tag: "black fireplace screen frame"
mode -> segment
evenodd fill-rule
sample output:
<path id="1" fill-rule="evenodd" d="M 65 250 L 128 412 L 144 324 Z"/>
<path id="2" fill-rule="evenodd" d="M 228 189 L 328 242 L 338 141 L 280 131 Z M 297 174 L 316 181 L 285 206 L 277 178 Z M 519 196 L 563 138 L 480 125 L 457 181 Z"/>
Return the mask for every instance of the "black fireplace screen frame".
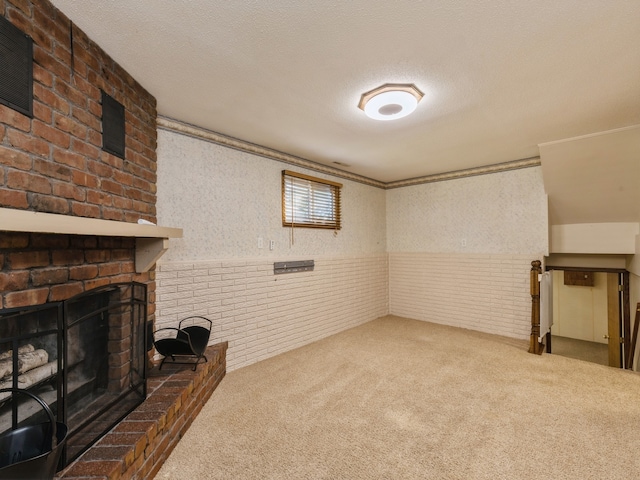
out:
<path id="1" fill-rule="evenodd" d="M 0 310 L 0 353 L 11 351 L 11 382 L 5 381 L 5 387 L 22 388 L 18 378 L 20 374 L 19 348 L 29 343 L 39 347 L 47 342 L 47 350 L 57 357 L 46 365 L 54 374 L 25 388 L 39 395 L 43 391 L 44 399 L 56 413 L 57 421 L 67 424 L 69 431 L 68 440 L 62 455 L 60 467 L 64 467 L 78 457 L 145 400 L 147 395 L 147 285 L 139 282 L 126 282 L 106 285 L 84 292 L 64 301 L 35 306 Z M 17 403 L 0 398 L 0 418 L 12 418 L 11 428 L 36 421 L 38 417 L 29 417 L 16 420 L 6 412 L 16 413 Z M 95 374 L 86 374 L 86 369 L 99 371 Z M 6 429 L 6 422 L 2 422 L 0 429 Z M 92 337 L 99 338 L 105 336 L 98 341 L 92 342 Z M 5 362 L 10 356 L 5 353 Z"/>

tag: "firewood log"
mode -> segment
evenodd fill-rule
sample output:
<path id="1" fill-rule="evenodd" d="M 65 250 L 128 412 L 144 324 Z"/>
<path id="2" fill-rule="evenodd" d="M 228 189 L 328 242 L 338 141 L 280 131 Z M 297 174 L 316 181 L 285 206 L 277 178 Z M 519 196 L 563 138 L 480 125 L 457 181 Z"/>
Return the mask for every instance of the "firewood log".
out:
<path id="1" fill-rule="evenodd" d="M 23 353 L 33 352 L 35 350 L 34 346 L 30 344 L 26 344 L 18 348 L 18 353 L 19 355 Z M 10 350 L 0 353 L 0 360 L 5 360 L 3 359 L 11 358 L 13 354 L 13 350 Z"/>
<path id="2" fill-rule="evenodd" d="M 50 378 L 56 374 L 58 370 L 56 361 L 53 361 L 29 371 L 18 377 L 18 388 L 25 389 L 44 380 Z M 5 381 L 0 381 L 0 389 L 12 387 L 12 380 L 10 379 Z M 0 394 L 0 401 L 1 401 L 11 396 L 11 392 L 7 392 Z"/>
<path id="3" fill-rule="evenodd" d="M 57 361 L 53 361 L 35 368 L 23 374 L 18 377 L 18 388 L 25 389 L 30 387 L 35 384 L 52 377 L 56 374 L 58 370 Z M 8 388 L 12 388 L 12 379 L 10 378 L 7 380 L 0 381 L 0 389 Z M 0 394 L 0 401 L 1 401 L 11 396 L 11 392 L 7 392 Z"/>
<path id="4" fill-rule="evenodd" d="M 48 362 L 48 353 L 43 349 L 40 349 L 32 351 L 26 352 L 18 355 L 18 375 L 28 371 L 45 364 Z M 0 378 L 4 379 L 11 376 L 13 373 L 13 360 L 10 358 L 4 360 L 0 360 Z"/>

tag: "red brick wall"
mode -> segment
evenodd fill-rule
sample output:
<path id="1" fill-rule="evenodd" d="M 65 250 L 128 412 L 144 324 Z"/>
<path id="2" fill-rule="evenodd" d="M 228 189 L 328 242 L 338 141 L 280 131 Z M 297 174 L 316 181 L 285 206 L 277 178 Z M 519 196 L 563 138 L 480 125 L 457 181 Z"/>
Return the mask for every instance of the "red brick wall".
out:
<path id="1" fill-rule="evenodd" d="M 156 222 L 156 100 L 62 13 L 45 0 L 0 0 L 0 13 L 34 40 L 33 119 L 0 104 L 0 207 L 130 222 L 135 222 L 140 218 Z M 154 301 L 154 272 L 136 275 L 134 271 L 134 240 L 121 238 L 31 234 L 2 232 L 0 223 L 0 309 L 65 299 L 81 291 L 109 282 L 136 280 L 149 284 L 150 303 Z M 101 119 L 101 89 L 125 106 L 125 158 L 121 159 L 102 150 Z"/>
<path id="2" fill-rule="evenodd" d="M 111 283 L 135 281 L 146 283 L 148 287 L 149 315 L 155 314 L 155 271 L 139 274 L 135 274 L 134 255 L 135 240 L 130 238 L 18 233 L 0 232 L 0 304 L 0 308 L 11 308 L 64 300 L 78 293 Z"/>

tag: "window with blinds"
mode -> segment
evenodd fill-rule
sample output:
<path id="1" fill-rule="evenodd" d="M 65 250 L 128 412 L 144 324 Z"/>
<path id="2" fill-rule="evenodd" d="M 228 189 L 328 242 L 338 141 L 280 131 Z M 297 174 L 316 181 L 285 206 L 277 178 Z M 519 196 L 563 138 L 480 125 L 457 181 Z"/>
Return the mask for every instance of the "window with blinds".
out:
<path id="1" fill-rule="evenodd" d="M 282 173 L 282 210 L 283 226 L 319 228 L 325 228 L 339 230 L 341 226 L 341 218 L 340 195 L 342 184 L 293 172 L 284 169 Z"/>

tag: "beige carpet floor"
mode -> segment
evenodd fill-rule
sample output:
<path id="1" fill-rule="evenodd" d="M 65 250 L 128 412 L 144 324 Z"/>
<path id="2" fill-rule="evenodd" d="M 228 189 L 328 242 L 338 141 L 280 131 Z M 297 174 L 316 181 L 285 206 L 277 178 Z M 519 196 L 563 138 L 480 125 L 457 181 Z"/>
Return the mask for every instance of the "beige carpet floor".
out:
<path id="1" fill-rule="evenodd" d="M 228 374 L 155 478 L 164 479 L 634 479 L 640 478 L 640 374 L 550 354 L 539 356 L 527 353 L 526 342 L 428 323 L 388 316 Z"/>

